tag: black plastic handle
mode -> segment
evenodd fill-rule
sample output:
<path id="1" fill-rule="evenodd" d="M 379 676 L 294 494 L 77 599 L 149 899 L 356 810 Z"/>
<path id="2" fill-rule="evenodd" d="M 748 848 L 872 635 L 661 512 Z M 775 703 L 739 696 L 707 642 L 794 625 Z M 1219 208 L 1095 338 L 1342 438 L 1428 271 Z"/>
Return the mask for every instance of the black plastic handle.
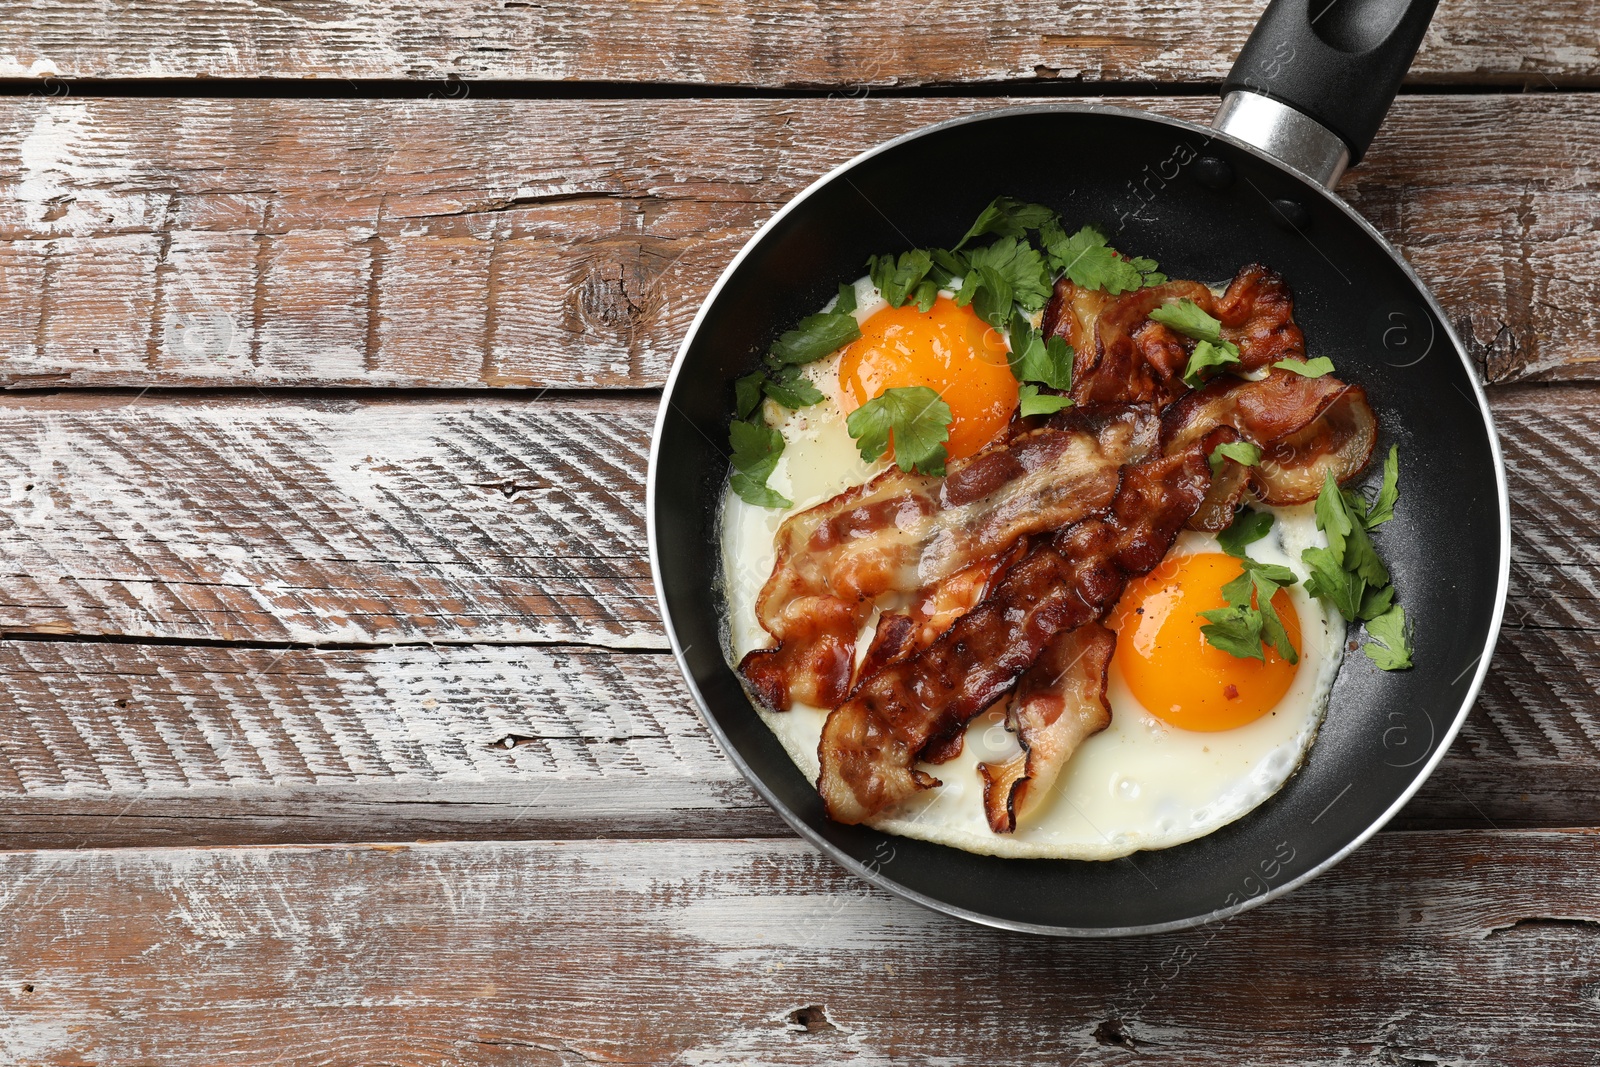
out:
<path id="1" fill-rule="evenodd" d="M 1224 83 L 1223 94 L 1243 89 L 1274 98 L 1304 113 L 1338 135 L 1349 146 L 1352 166 L 1364 155 L 1395 96 L 1428 27 L 1439 0 L 1272 0 L 1241 52 Z"/>

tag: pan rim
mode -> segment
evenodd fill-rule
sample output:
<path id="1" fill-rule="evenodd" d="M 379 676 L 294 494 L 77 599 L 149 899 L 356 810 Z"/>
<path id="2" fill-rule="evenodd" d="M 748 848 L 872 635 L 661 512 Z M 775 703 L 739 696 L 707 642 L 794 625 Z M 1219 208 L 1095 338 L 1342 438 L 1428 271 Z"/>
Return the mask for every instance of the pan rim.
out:
<path id="1" fill-rule="evenodd" d="M 877 887 L 933 911 L 995 929 L 1055 937 L 1099 939 L 1181 931 L 1227 919 L 1285 895 L 1340 863 L 1392 820 L 1433 773 L 1458 734 L 1485 681 L 1503 621 L 1508 594 L 1511 534 L 1508 485 L 1503 454 L 1487 396 L 1464 346 L 1437 299 L 1398 250 L 1342 197 L 1301 171 L 1237 137 L 1189 121 L 1132 108 L 1097 103 L 1055 102 L 980 110 L 914 129 L 871 147 L 825 173 L 793 197 L 752 234 L 717 279 L 700 306 L 673 358 L 652 432 L 646 483 L 646 520 L 650 566 L 657 601 L 672 653 L 701 717 L 727 757 L 764 800 L 806 841 L 851 873 Z M 1038 112 L 1111 115 L 1165 125 L 1227 143 L 1295 178 L 1353 221 L 1397 265 L 1438 321 L 1467 374 L 1487 435 L 1494 469 L 1500 544 L 1493 614 L 1474 675 L 1450 724 L 1441 732 L 1439 744 L 1393 803 L 1343 847 L 1299 875 L 1243 901 L 1196 916 L 1157 923 L 1112 927 L 1070 927 L 1005 919 L 953 905 L 892 880 L 845 853 L 787 807 L 745 761 L 717 721 L 686 664 L 663 584 L 656 521 L 656 488 L 662 435 L 686 356 L 712 306 L 753 249 L 788 216 L 821 189 L 873 157 L 911 141 L 960 125 Z"/>

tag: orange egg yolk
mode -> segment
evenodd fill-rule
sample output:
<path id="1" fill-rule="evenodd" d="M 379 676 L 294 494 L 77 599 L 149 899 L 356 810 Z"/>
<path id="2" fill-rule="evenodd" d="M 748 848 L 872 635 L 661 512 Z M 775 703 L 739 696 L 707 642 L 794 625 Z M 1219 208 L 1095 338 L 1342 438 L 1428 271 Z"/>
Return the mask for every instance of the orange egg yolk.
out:
<path id="1" fill-rule="evenodd" d="M 1111 615 L 1111 628 L 1118 633 L 1115 661 L 1133 695 L 1147 710 L 1174 726 L 1195 731 L 1222 731 L 1247 724 L 1272 710 L 1289 690 L 1298 669 L 1267 645 L 1264 661 L 1236 657 L 1207 643 L 1200 628 L 1208 623 L 1198 613 L 1228 606 L 1220 588 L 1243 572 L 1238 559 L 1211 551 L 1169 558 L 1153 571 L 1131 582 Z M 1295 650 L 1302 649 L 1300 620 L 1287 593 L 1280 589 L 1271 600 Z"/>
<path id="2" fill-rule="evenodd" d="M 861 336 L 844 350 L 839 369 L 841 392 L 847 414 L 892 388 L 926 386 L 938 392 L 952 413 L 946 452 L 951 459 L 967 457 L 982 449 L 1006 425 L 1018 404 L 1018 385 L 1008 365 L 1008 346 L 998 333 L 969 307 L 962 307 L 942 295 L 928 312 L 920 312 L 912 302 L 898 308 L 887 307 L 870 316 L 861 327 Z"/>

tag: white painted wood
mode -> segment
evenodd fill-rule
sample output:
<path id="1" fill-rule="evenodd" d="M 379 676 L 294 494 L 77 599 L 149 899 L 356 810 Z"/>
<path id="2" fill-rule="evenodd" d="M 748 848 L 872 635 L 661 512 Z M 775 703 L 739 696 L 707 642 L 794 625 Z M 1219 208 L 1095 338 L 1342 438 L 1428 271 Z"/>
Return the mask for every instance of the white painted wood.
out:
<path id="1" fill-rule="evenodd" d="M 0 402 L 0 562 L 0 629 L 10 632 L 314 643 L 569 642 L 620 648 L 663 648 L 644 553 L 642 486 L 653 401 L 563 400 L 505 405 L 470 401 L 392 402 L 14 397 Z"/>
<path id="2" fill-rule="evenodd" d="M 568 0 L 538 3 L 491 0 L 320 0 L 283 6 L 216 0 L 197 8 L 180 0 L 146 0 L 93 10 L 54 0 L 9 11 L 12 33 L 0 58 L 0 77 L 41 79 L 225 77 L 438 79 L 440 96 L 469 95 L 472 86 L 443 84 L 443 78 L 624 81 L 775 86 L 893 86 L 1006 80 L 1220 82 L 1259 14 L 1260 5 L 1244 1 L 1064 4 L 1039 1 L 941 0 L 937 7 L 899 0 L 864 7 L 835 0 L 753 3 L 746 0 L 645 0 L 591 6 Z M 1412 70 L 1413 80 L 1511 84 L 1592 80 L 1600 64 L 1600 44 L 1584 0 L 1560 0 L 1517 10 L 1485 0 L 1464 0 L 1442 6 Z"/>

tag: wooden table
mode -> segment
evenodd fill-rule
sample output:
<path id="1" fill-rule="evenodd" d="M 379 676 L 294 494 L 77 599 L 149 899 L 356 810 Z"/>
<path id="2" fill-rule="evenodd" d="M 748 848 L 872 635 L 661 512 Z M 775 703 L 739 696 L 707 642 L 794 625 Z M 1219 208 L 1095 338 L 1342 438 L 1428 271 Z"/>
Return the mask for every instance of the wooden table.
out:
<path id="1" fill-rule="evenodd" d="M 1053 942 L 997 933 L 930 914 L 850 879 L 790 834 L 722 757 L 693 712 L 656 617 L 645 552 L 642 485 L 658 386 L 709 283 L 760 222 L 818 174 L 893 133 L 1017 99 L 1103 97 L 1203 121 L 1259 2 L 970 0 L 421 0 L 80 4 L 9 4 L 0 109 L 0 688 L 0 1064 L 1121 1064 L 1583 1064 L 1600 1062 L 1600 442 L 1600 3 L 1446 0 L 1378 144 L 1340 188 L 1416 264 L 1473 350 L 1504 437 L 1516 523 L 1510 609 L 1487 687 L 1444 764 L 1391 828 L 1306 889 L 1231 921 L 1179 934 L 1110 943 Z"/>

